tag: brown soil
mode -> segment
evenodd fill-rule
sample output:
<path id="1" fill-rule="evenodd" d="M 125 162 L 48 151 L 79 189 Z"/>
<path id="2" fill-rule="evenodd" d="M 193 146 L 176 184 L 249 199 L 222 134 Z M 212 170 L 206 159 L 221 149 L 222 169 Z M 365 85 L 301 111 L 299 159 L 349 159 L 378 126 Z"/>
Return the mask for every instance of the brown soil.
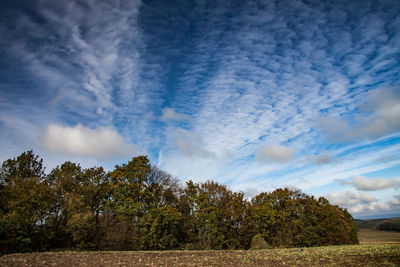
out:
<path id="1" fill-rule="evenodd" d="M 175 266 L 293 266 L 314 266 L 318 265 L 363 266 L 400 266 L 400 244 L 387 244 L 385 245 L 374 245 L 340 246 L 294 249 L 255 250 L 243 251 L 176 251 L 154 252 L 62 252 L 37 253 L 17 254 L 4 255 L 0 259 L 0 266 Z"/>

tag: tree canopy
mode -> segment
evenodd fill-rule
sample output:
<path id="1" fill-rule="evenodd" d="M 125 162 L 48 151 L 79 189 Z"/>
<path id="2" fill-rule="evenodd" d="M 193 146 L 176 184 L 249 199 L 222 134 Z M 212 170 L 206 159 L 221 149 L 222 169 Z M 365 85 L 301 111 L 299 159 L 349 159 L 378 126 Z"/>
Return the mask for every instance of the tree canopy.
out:
<path id="1" fill-rule="evenodd" d="M 42 160 L 31 151 L 26 151 L 16 158 L 3 161 L 0 171 L 0 249 L 1 253 L 36 251 L 46 251 L 59 249 L 110 250 L 156 250 L 179 249 L 236 249 L 313 246 L 357 243 L 357 229 L 350 214 L 344 209 L 331 204 L 324 198 L 316 199 L 301 192 L 286 188 L 260 194 L 247 200 L 242 193 L 234 192 L 224 185 L 211 181 L 200 183 L 189 181 L 184 185 L 180 185 L 179 181 L 166 172 L 152 165 L 146 156 L 135 157 L 127 163 L 116 167 L 111 172 L 107 172 L 101 167 L 83 169 L 78 163 L 66 162 L 45 174 Z"/>

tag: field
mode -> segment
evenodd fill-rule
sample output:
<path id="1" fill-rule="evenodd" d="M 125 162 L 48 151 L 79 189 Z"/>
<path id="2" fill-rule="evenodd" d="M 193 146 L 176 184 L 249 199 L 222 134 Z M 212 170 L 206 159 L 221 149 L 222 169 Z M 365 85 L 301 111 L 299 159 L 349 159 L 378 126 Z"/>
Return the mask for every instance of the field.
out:
<path id="1" fill-rule="evenodd" d="M 256 250 L 242 251 L 178 251 L 156 252 L 59 252 L 43 253 L 15 254 L 5 255 L 0 258 L 0 266 L 311 266 L 319 265 L 372 266 L 400 266 L 400 244 L 369 244 L 367 245 L 343 246 L 319 247 L 314 248 L 294 249 Z"/>
<path id="2" fill-rule="evenodd" d="M 359 237 L 361 245 L 343 246 L 335 246 L 295 249 L 251 250 L 245 251 L 241 250 L 219 251 L 158 251 L 146 252 L 142 251 L 136 252 L 58 252 L 15 254 L 5 255 L 0 258 L 0 266 L 124 266 L 246 266 L 314 266 L 318 265 L 363 266 L 400 266 L 400 233 L 396 232 L 380 231 L 369 229 L 360 229 Z"/>
<path id="3" fill-rule="evenodd" d="M 400 232 L 384 231 L 375 230 L 371 229 L 360 229 L 359 232 L 358 237 L 361 245 L 362 244 L 385 243 L 400 243 Z"/>

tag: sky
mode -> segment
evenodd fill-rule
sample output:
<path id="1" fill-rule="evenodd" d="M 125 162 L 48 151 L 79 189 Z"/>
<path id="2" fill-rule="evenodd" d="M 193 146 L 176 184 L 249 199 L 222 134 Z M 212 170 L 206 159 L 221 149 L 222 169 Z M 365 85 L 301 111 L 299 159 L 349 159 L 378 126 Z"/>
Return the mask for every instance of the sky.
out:
<path id="1" fill-rule="evenodd" d="M 138 155 L 147 155 L 151 162 L 184 182 L 214 180 L 249 197 L 281 187 L 297 189 L 317 197 L 324 196 L 332 203 L 348 209 L 355 218 L 400 214 L 400 2 L 396 0 L 330 0 L 250 0 L 246 1 L 226 0 L 128 0 L 111 1 L 97 0 L 64 1 L 58 0 L 3 0 L 0 5 L 0 159 L 4 161 L 30 149 L 43 158 L 48 171 L 67 160 L 80 163 L 83 167 L 104 166 L 108 171 Z"/>

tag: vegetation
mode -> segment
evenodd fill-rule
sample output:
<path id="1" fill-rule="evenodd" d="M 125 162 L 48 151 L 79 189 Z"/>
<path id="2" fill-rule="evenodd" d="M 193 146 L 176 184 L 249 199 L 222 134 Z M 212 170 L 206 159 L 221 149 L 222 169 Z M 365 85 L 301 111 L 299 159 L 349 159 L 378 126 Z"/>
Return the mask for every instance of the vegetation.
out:
<path id="1" fill-rule="evenodd" d="M 345 209 L 332 205 L 324 198 L 316 199 L 301 192 L 288 189 L 278 189 L 270 193 L 262 193 L 249 200 L 245 199 L 243 193 L 232 192 L 225 186 L 212 181 L 201 183 L 188 182 L 182 188 L 172 176 L 152 165 L 145 156 L 135 157 L 127 163 L 116 167 L 110 172 L 105 172 L 102 166 L 84 169 L 78 164 L 66 162 L 45 174 L 42 159 L 28 151 L 15 158 L 4 161 L 0 171 L 0 249 L 2 253 L 74 249 L 87 250 L 115 250 L 220 249 L 248 249 L 252 246 L 261 248 L 302 247 L 358 243 L 357 230 L 352 217 Z"/>
<path id="2" fill-rule="evenodd" d="M 385 222 L 381 224 L 375 228 L 379 230 L 391 231 L 395 231 L 400 232 L 400 222 Z"/>
<path id="3" fill-rule="evenodd" d="M 400 244 L 383 245 L 331 246 L 325 247 L 305 248 L 301 250 L 292 248 L 286 249 L 262 250 L 243 250 L 213 251 L 172 251 L 162 252 L 158 251 L 146 252 L 142 251 L 136 252 L 62 252 L 40 253 L 14 254 L 6 255 L 0 258 L 0 265 L 3 266 L 364 266 L 400 266 Z"/>
<path id="4" fill-rule="evenodd" d="M 360 229 L 372 229 L 390 231 L 395 231 L 400 232 L 400 218 L 387 218 L 385 219 L 381 219 L 361 220 L 355 220 L 356 226 Z"/>

